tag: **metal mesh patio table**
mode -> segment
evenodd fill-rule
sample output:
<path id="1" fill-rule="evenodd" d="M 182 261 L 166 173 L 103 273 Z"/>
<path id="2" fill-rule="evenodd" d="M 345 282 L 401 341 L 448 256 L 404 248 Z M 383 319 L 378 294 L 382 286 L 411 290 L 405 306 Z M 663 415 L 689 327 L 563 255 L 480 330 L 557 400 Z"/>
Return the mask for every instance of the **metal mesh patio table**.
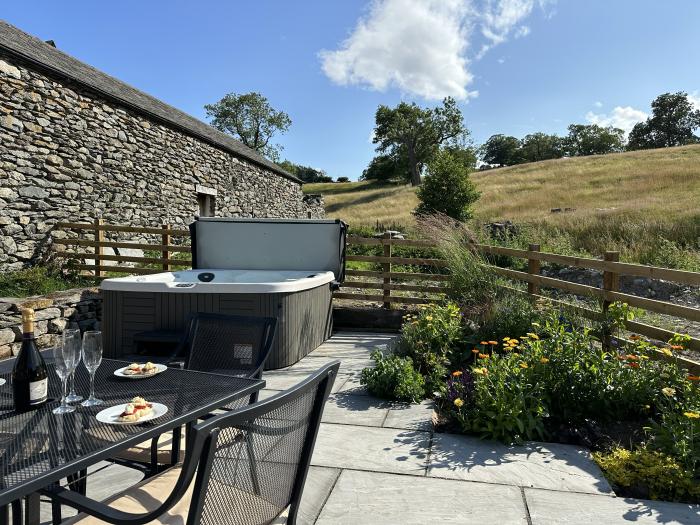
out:
<path id="1" fill-rule="evenodd" d="M 10 373 L 0 373 L 7 382 L 0 387 L 0 508 L 15 500 L 27 496 L 80 470 L 115 455 L 119 451 L 196 420 L 214 410 L 263 388 L 265 381 L 188 370 L 172 369 L 145 379 L 118 378 L 113 371 L 126 365 L 123 361 L 104 359 L 95 377 L 96 396 L 104 401 L 104 405 L 87 408 L 79 406 L 72 414 L 54 415 L 51 410 L 59 404 L 61 384 L 52 364 L 48 361 L 49 375 L 49 402 L 38 410 L 21 413 L 14 412 Z M 127 402 L 136 395 L 144 397 L 147 401 L 161 403 L 168 407 L 167 414 L 142 424 L 124 425 L 112 425 L 99 422 L 95 416 L 102 409 Z M 85 396 L 89 388 L 89 376 L 84 367 L 79 364 L 75 379 L 76 391 Z"/>

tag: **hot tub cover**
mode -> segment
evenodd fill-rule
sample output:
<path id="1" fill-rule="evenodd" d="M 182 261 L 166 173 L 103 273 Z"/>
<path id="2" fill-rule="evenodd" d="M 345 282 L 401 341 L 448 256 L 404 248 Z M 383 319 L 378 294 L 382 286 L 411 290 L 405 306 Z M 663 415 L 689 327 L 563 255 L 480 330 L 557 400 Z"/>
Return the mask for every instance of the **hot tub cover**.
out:
<path id="1" fill-rule="evenodd" d="M 211 218 L 198 218 L 190 226 L 192 245 L 193 269 L 204 269 L 276 270 L 280 271 L 295 270 L 332 271 L 337 282 L 343 282 L 345 270 L 345 256 L 346 224 L 338 220 Z"/>

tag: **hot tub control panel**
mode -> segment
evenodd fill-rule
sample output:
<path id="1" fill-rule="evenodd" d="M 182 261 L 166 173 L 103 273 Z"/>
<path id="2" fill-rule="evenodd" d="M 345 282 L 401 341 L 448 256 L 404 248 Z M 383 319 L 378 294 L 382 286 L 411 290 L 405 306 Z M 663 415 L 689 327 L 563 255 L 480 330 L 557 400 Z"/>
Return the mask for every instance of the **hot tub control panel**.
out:
<path id="1" fill-rule="evenodd" d="M 197 275 L 198 280 L 202 282 L 207 282 L 205 283 L 211 282 L 214 278 L 215 277 L 214 273 L 208 272 L 202 272 Z"/>

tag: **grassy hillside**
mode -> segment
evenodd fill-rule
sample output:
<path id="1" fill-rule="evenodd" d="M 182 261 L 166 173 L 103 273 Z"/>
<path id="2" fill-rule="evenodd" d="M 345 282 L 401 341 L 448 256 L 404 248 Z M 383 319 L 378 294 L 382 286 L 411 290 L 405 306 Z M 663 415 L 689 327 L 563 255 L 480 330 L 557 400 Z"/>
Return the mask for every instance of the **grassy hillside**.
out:
<path id="1" fill-rule="evenodd" d="M 684 267 L 695 262 L 658 261 L 659 253 L 651 257 L 644 253 L 649 244 L 660 245 L 662 238 L 676 243 L 669 258 L 684 257 L 683 250 L 697 251 L 700 238 L 700 145 L 577 158 L 560 159 L 473 173 L 472 178 L 483 195 L 475 208 L 478 222 L 508 219 L 523 226 L 528 240 L 547 244 L 561 252 L 578 252 L 599 253 L 606 249 L 622 249 L 631 260 Z M 415 223 L 411 213 L 417 204 L 414 188 L 404 185 L 378 185 L 365 182 L 349 183 L 309 184 L 304 187 L 304 192 L 324 194 L 328 216 L 341 218 L 352 225 L 375 225 L 378 221 L 387 226 L 394 224 L 409 228 Z M 567 213 L 551 213 L 552 208 L 575 208 Z"/>

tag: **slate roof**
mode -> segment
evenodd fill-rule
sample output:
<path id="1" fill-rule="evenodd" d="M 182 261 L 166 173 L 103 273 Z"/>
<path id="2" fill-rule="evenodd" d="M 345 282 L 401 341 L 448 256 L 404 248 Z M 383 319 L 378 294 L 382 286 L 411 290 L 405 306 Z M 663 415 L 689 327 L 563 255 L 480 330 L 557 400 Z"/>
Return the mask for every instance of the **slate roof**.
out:
<path id="1" fill-rule="evenodd" d="M 281 176 L 298 183 L 303 182 L 247 146 L 207 124 L 101 71 L 78 60 L 35 37 L 24 32 L 0 19 L 0 50 L 18 58 L 47 73 L 71 80 L 102 96 L 149 118 L 174 128 L 186 134 L 208 143 L 255 164 L 268 169 Z"/>

